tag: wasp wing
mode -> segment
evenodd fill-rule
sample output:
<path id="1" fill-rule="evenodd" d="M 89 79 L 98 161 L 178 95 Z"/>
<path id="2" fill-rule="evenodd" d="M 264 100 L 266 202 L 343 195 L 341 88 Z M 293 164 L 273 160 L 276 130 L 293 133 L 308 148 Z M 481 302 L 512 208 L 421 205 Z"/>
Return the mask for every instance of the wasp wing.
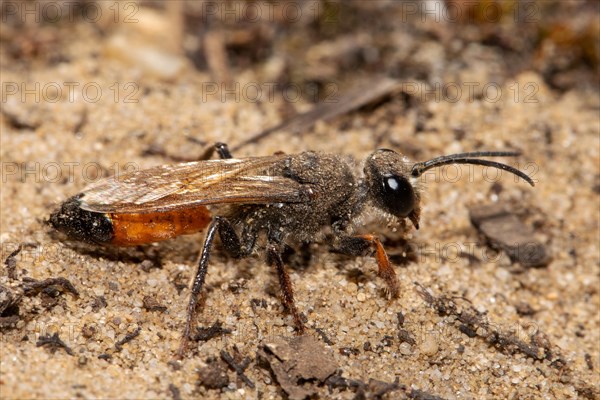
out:
<path id="1" fill-rule="evenodd" d="M 160 166 L 98 181 L 85 189 L 80 198 L 81 208 L 94 212 L 136 213 L 151 212 L 162 212 L 182 208 L 190 208 L 201 205 L 227 203 L 261 204 L 283 202 L 301 202 L 303 197 L 301 193 L 301 184 L 278 173 L 274 165 L 285 158 L 284 154 L 275 156 L 202 161 Z"/>

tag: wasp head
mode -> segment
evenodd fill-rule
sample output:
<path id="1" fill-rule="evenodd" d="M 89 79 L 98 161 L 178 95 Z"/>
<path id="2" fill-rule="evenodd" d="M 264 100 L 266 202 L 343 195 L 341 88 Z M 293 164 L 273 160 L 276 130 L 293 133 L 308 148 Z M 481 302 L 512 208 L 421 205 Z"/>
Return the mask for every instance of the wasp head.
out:
<path id="1" fill-rule="evenodd" d="M 386 149 L 378 149 L 367 158 L 364 169 L 365 177 L 370 199 L 376 207 L 400 219 L 409 218 L 417 230 L 418 228 L 420 209 L 420 197 L 417 185 L 417 179 L 411 175 L 412 165 L 404 156 L 392 150 Z"/>
<path id="2" fill-rule="evenodd" d="M 495 168 L 509 172 L 523 179 L 534 187 L 534 182 L 528 175 L 512 166 L 489 160 L 481 159 L 481 157 L 514 157 L 521 154 L 517 151 L 483 151 L 454 154 L 434 158 L 427 161 L 412 164 L 402 155 L 392 150 L 386 149 L 378 149 L 367 158 L 364 168 L 366 183 L 370 198 L 374 205 L 382 210 L 399 218 L 409 218 L 417 230 L 418 228 L 420 209 L 420 194 L 418 184 L 418 179 L 426 170 L 452 164 L 469 164 Z"/>

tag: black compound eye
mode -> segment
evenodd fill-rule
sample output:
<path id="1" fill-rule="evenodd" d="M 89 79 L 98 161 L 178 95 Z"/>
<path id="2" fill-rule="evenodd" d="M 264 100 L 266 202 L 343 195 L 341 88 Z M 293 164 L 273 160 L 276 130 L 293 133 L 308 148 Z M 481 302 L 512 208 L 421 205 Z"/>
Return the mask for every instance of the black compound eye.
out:
<path id="1" fill-rule="evenodd" d="M 403 177 L 395 175 L 383 176 L 383 188 L 381 201 L 387 210 L 394 215 L 402 217 L 407 217 L 413 210 L 416 204 L 414 189 L 408 180 Z"/>

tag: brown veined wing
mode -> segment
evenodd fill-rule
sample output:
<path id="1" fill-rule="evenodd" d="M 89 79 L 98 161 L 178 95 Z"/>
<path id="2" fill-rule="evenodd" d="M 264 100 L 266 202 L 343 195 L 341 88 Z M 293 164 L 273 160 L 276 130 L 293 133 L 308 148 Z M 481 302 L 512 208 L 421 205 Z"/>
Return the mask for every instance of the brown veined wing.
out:
<path id="1" fill-rule="evenodd" d="M 98 181 L 84 189 L 80 198 L 80 207 L 88 211 L 97 212 L 131 213 L 160 212 L 209 204 L 232 203 L 262 204 L 284 202 L 303 202 L 301 184 L 289 178 L 274 174 L 271 168 L 274 164 L 284 159 L 287 155 L 202 161 L 160 166 Z"/>

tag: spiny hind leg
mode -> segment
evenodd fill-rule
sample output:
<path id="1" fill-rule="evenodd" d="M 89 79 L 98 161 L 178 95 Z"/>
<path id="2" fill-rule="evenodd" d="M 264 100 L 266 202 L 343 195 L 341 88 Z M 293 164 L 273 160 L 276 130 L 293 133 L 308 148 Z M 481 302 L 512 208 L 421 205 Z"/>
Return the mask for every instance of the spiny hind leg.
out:
<path id="1" fill-rule="evenodd" d="M 282 246 L 270 242 L 267 246 L 267 255 L 269 263 L 275 265 L 281 289 L 281 299 L 284 307 L 293 317 L 296 328 L 298 334 L 303 334 L 305 329 L 303 321 L 296 307 L 293 294 L 293 287 L 289 275 L 286 270 L 282 258 Z"/>
<path id="2" fill-rule="evenodd" d="M 241 243 L 232 225 L 227 219 L 217 216 L 213 220 L 209 226 L 199 259 L 198 266 L 194 279 L 187 309 L 186 323 L 178 352 L 178 357 L 182 358 L 186 351 L 192 328 L 195 322 L 196 310 L 198 303 L 198 299 L 204 285 L 210 256 L 214 243 L 215 236 L 218 232 L 222 244 L 227 253 L 236 258 L 244 257 L 250 253 L 254 244 L 255 239 L 250 233 L 245 232 L 246 243 Z"/>
<path id="3" fill-rule="evenodd" d="M 339 238 L 334 249 L 344 254 L 356 256 L 364 256 L 370 249 L 374 249 L 375 253 L 375 257 L 378 267 L 378 274 L 386 283 L 389 295 L 393 298 L 399 297 L 399 282 L 393 267 L 389 260 L 384 248 L 380 241 L 376 236 L 369 234 L 354 236 L 343 236 Z"/>

